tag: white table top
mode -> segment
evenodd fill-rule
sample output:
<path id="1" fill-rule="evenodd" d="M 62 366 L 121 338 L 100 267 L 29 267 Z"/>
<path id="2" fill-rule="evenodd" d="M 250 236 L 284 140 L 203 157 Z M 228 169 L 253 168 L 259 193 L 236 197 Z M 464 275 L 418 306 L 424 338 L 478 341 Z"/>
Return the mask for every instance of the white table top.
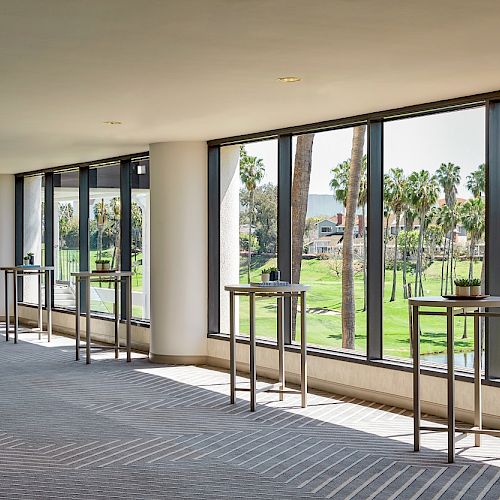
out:
<path id="1" fill-rule="evenodd" d="M 267 293 L 280 292 L 285 293 L 296 292 L 304 292 L 310 289 L 310 285 L 297 284 L 293 284 L 282 286 L 262 286 L 246 284 L 239 284 L 237 285 L 227 285 L 224 287 L 226 291 L 238 292 L 245 293 L 249 293 L 253 292 L 258 293 Z"/>
<path id="2" fill-rule="evenodd" d="M 491 296 L 481 299 L 447 299 L 440 296 L 429 296 L 427 297 L 414 297 L 409 299 L 410 305 L 417 306 L 442 307 L 455 307 L 459 308 L 468 307 L 500 307 L 500 296 Z"/>
<path id="3" fill-rule="evenodd" d="M 91 277 L 95 278 L 102 277 L 108 278 L 119 277 L 125 277 L 132 276 L 132 271 L 121 271 L 111 270 L 109 271 L 102 271 L 96 272 L 90 271 L 72 272 L 70 276 L 81 277 Z"/>
<path id="4" fill-rule="evenodd" d="M 52 271 L 55 269 L 54 266 L 50 266 L 28 265 L 20 265 L 18 266 L 8 266 L 0 267 L 1 272 L 2 271 L 8 271 L 29 272 L 39 272 Z"/>

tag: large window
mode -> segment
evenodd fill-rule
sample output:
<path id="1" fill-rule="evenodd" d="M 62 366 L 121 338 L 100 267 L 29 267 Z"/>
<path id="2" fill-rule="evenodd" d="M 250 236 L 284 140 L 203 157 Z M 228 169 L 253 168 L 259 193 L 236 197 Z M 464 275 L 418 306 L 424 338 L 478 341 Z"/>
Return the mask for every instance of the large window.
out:
<path id="1" fill-rule="evenodd" d="M 74 281 L 70 274 L 79 271 L 79 260 L 80 256 L 79 247 L 79 170 L 73 170 L 54 174 L 54 264 L 55 270 L 54 275 L 55 279 L 54 288 L 54 306 L 59 307 L 75 308 L 75 296 Z"/>
<path id="2" fill-rule="evenodd" d="M 484 147 L 485 127 L 485 107 L 472 109 L 392 121 L 384 123 L 384 218 L 385 289 L 384 298 L 384 354 L 393 357 L 410 357 L 407 297 L 412 296 L 454 294 L 454 279 L 462 278 L 484 278 L 485 186 L 485 151 Z M 446 318 L 423 316 L 421 320 L 421 344 L 422 360 L 446 364 Z M 456 366 L 473 367 L 473 317 L 466 321 L 457 317 L 455 333 Z"/>
<path id="3" fill-rule="evenodd" d="M 133 317 L 146 320 L 150 320 L 150 298 L 149 294 L 150 284 L 150 228 L 149 224 L 150 216 L 149 165 L 149 159 L 144 159 L 133 162 L 131 174 L 131 267 L 133 274 L 132 282 L 133 288 Z"/>
<path id="4" fill-rule="evenodd" d="M 20 255 L 32 254 L 35 266 L 54 260 L 54 307 L 75 308 L 75 285 L 71 273 L 85 269 L 96 270 L 96 261 L 107 261 L 112 270 L 132 270 L 132 315 L 135 319 L 148 321 L 150 317 L 150 283 L 149 244 L 150 238 L 149 221 L 150 217 L 149 156 L 137 155 L 133 157 L 125 157 L 120 161 L 100 162 L 95 165 L 64 169 L 60 168 L 44 175 L 27 175 L 23 177 L 22 189 L 23 210 L 16 213 L 23 214 L 21 239 L 17 234 L 17 244 L 22 241 L 22 248 L 18 247 L 17 254 L 18 263 L 23 263 Z M 112 284 L 102 280 L 93 283 L 91 289 L 91 311 L 96 313 L 111 314 L 115 311 L 115 292 Z M 36 277 L 24 277 L 23 298 L 25 303 L 36 304 L 38 300 L 38 285 Z M 81 223 L 88 224 L 88 231 L 82 230 Z M 53 239 L 53 244 L 46 248 L 45 242 Z M 123 213 L 123 206 L 130 207 L 130 211 Z M 42 301 L 46 297 L 42 289 Z M 16 191 L 19 201 L 21 194 Z M 84 213 L 84 220 L 79 219 Z"/>
<path id="5" fill-rule="evenodd" d="M 259 282 L 264 269 L 277 266 L 277 140 L 270 140 L 221 148 L 221 241 L 220 245 L 221 257 L 221 271 L 224 277 L 220 284 Z M 258 298 L 256 305 L 256 331 L 258 336 L 276 338 L 276 301 L 268 298 Z M 239 297 L 238 332 L 247 336 L 249 332 L 249 306 L 248 297 Z M 223 306 L 221 322 L 221 330 L 229 332 L 227 300 L 223 291 L 221 296 Z"/>
<path id="6" fill-rule="evenodd" d="M 24 202 L 23 249 L 23 258 L 32 255 L 32 262 L 36 265 L 43 265 L 45 256 L 44 235 L 45 230 L 44 211 L 44 176 L 40 175 L 28 176 L 24 178 Z M 23 300 L 28 303 L 38 304 L 38 278 L 35 274 L 34 276 L 25 276 L 23 279 Z M 46 294 L 42 292 L 42 303 Z"/>
<path id="7" fill-rule="evenodd" d="M 120 253 L 121 249 L 120 240 L 121 233 L 120 228 L 121 211 L 120 194 L 120 163 L 112 164 L 90 169 L 89 174 L 89 263 L 91 271 L 96 269 L 96 261 L 107 262 L 111 269 L 120 270 L 121 266 Z M 91 292 L 91 311 L 113 314 L 115 303 L 114 287 L 112 283 L 105 281 L 92 283 Z"/>
<path id="8" fill-rule="evenodd" d="M 307 307 L 308 343 L 324 347 L 366 351 L 366 204 L 367 200 L 365 126 L 299 136 L 294 139 L 292 189 L 292 281 L 310 285 Z M 297 303 L 292 301 L 292 342 L 300 337 L 300 322 L 296 321 Z"/>

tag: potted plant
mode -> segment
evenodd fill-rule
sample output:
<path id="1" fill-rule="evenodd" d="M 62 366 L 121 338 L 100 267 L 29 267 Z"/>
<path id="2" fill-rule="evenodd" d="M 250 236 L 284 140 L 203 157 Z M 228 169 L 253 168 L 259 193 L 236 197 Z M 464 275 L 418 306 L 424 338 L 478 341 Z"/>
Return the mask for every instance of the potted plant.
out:
<path id="1" fill-rule="evenodd" d="M 110 260 L 108 259 L 102 259 L 101 262 L 102 267 L 102 271 L 109 271 L 110 269 Z"/>
<path id="2" fill-rule="evenodd" d="M 270 281 L 279 281 L 280 279 L 280 272 L 278 268 L 277 267 L 273 267 L 268 270 L 270 275 Z"/>
<path id="3" fill-rule="evenodd" d="M 459 278 L 454 281 L 456 288 L 456 295 L 459 296 L 471 296 L 470 280 L 466 278 Z"/>
<path id="4" fill-rule="evenodd" d="M 29 261 L 29 265 L 34 265 L 34 254 L 33 252 L 29 252 L 27 255 Z"/>
<path id="5" fill-rule="evenodd" d="M 481 295 L 481 281 L 478 277 L 473 279 L 469 280 L 470 288 L 470 295 L 472 296 L 476 296 Z"/>
<path id="6" fill-rule="evenodd" d="M 24 265 L 27 265 L 25 266 L 29 265 L 29 256 L 27 255 L 26 254 L 23 258 Z"/>
<path id="7" fill-rule="evenodd" d="M 102 260 L 100 259 L 96 259 L 95 261 L 96 271 L 102 271 L 103 269 L 102 264 Z"/>
<path id="8" fill-rule="evenodd" d="M 268 268 L 264 268 L 261 272 L 261 282 L 269 282 L 270 280 L 270 273 Z"/>

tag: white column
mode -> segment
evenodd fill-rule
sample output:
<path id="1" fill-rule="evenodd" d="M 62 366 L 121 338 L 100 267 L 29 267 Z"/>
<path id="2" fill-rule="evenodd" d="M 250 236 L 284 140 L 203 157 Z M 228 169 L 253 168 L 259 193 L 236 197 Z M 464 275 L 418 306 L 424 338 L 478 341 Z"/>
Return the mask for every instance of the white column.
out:
<path id="1" fill-rule="evenodd" d="M 24 235 L 24 243 L 23 256 L 30 252 L 34 253 L 34 260 L 35 264 L 41 264 L 41 245 L 42 241 L 41 226 L 42 176 L 24 177 L 24 223 L 23 227 Z M 24 277 L 23 284 L 23 301 L 31 303 L 38 303 L 38 280 L 36 276 Z"/>
<path id="2" fill-rule="evenodd" d="M 239 165 L 240 145 L 221 147 L 220 162 L 220 239 L 221 244 L 220 253 L 220 327 L 222 333 L 229 333 L 229 294 L 224 289 L 225 285 L 239 283 L 239 262 L 240 258 L 239 237 L 239 194 L 240 186 Z M 238 333 L 239 323 L 239 307 L 235 307 L 235 316 L 236 334 Z"/>
<path id="3" fill-rule="evenodd" d="M 151 333 L 150 358 L 152 362 L 185 363 L 202 363 L 206 361 L 207 347 L 207 147 L 205 142 L 174 142 L 170 143 L 158 143 L 150 145 L 151 237 L 150 261 L 151 265 Z"/>
<path id="4" fill-rule="evenodd" d="M 13 266 L 15 259 L 15 179 L 13 175 L 0 175 L 0 212 L 2 216 L 0 247 L 0 266 Z M 4 273 L 2 271 L 0 282 L 0 316 L 5 317 Z M 11 315 L 13 310 L 12 305 L 12 288 L 10 289 L 10 305 Z M 12 287 L 12 278 L 9 282 L 9 286 Z"/>

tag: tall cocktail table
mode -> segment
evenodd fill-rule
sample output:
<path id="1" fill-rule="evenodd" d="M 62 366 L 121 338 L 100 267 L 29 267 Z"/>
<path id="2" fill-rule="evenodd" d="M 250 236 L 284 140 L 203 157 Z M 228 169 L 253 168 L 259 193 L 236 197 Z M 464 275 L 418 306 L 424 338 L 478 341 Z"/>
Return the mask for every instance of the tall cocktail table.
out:
<path id="1" fill-rule="evenodd" d="M 80 360 L 80 317 L 81 313 L 80 296 L 80 285 L 82 283 L 86 299 L 86 342 L 85 346 L 86 354 L 86 364 L 91 364 L 91 348 L 96 347 L 100 349 L 106 348 L 108 346 L 91 346 L 91 316 L 90 307 L 91 301 L 90 286 L 91 282 L 113 282 L 115 291 L 115 313 L 114 318 L 115 332 L 114 345 L 109 349 L 114 349 L 115 353 L 115 358 L 119 358 L 119 351 L 121 348 L 119 340 L 120 309 L 118 306 L 120 302 L 120 297 L 119 288 L 124 282 L 126 287 L 125 300 L 126 342 L 127 361 L 131 362 L 131 326 L 132 304 L 132 272 L 128 271 L 106 271 L 100 272 L 83 271 L 70 274 L 75 277 L 76 287 L 76 360 Z"/>
<path id="2" fill-rule="evenodd" d="M 38 276 L 38 324 L 39 338 L 40 340 L 43 329 L 42 278 L 45 273 L 45 282 L 48 293 L 46 294 L 47 302 L 46 306 L 47 314 L 47 339 L 50 343 L 52 331 L 52 273 L 55 267 L 51 266 L 22 265 L 20 266 L 12 266 L 0 267 L 0 270 L 5 272 L 5 300 L 6 322 L 6 341 L 9 341 L 10 323 L 9 285 L 8 287 L 9 275 L 13 276 L 14 314 L 14 344 L 18 341 L 19 320 L 18 307 L 18 276 Z"/>
<path id="3" fill-rule="evenodd" d="M 481 317 L 500 316 L 499 312 L 481 311 L 481 309 L 500 308 L 500 297 L 491 296 L 483 299 L 447 299 L 439 296 L 409 298 L 409 302 L 412 309 L 413 322 L 412 335 L 413 359 L 413 397 L 414 419 L 414 451 L 420 451 L 420 431 L 422 430 L 448 433 L 448 462 L 452 464 L 455 460 L 455 433 L 475 433 L 475 445 L 480 446 L 480 434 L 486 434 L 500 437 L 500 431 L 482 429 L 481 367 L 481 359 L 482 353 L 479 321 Z M 447 393 L 447 426 L 421 426 L 420 373 L 420 323 L 419 318 L 424 315 L 447 316 Z M 474 427 L 470 429 L 456 426 L 455 421 L 455 386 L 454 363 L 454 316 L 474 316 Z M 422 311 L 420 307 L 443 308 L 447 311 Z M 474 311 L 468 311 L 470 307 Z"/>
<path id="4" fill-rule="evenodd" d="M 236 391 L 250 391 L 250 410 L 255 412 L 256 406 L 257 383 L 256 362 L 256 338 L 255 315 L 255 300 L 257 296 L 266 297 L 277 297 L 277 313 L 278 318 L 277 339 L 279 358 L 279 383 L 260 389 L 259 392 L 274 392 L 279 394 L 279 399 L 283 401 L 283 395 L 288 392 L 300 392 L 302 407 L 307 407 L 307 353 L 306 330 L 306 292 L 310 287 L 306 285 L 294 284 L 283 286 L 262 286 L 241 284 L 243 285 L 227 285 L 224 289 L 230 293 L 230 403 L 234 405 Z M 284 341 L 284 330 L 283 326 L 284 308 L 284 297 L 300 296 L 301 314 L 301 390 L 297 391 L 285 388 Z M 236 352 L 235 319 L 235 296 L 249 296 L 250 328 L 250 388 L 236 388 Z"/>

